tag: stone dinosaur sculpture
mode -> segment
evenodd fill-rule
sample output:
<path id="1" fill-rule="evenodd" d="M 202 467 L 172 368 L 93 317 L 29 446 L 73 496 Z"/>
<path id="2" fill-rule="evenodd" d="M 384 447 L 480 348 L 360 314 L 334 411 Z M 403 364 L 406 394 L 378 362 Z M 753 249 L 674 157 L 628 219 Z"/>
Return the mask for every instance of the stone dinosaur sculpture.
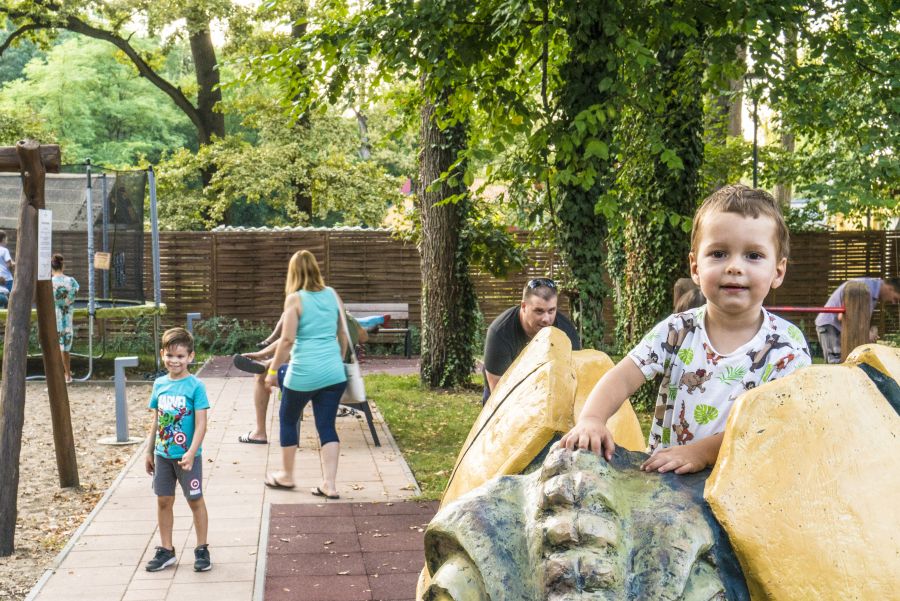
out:
<path id="1" fill-rule="evenodd" d="M 876 345 L 860 346 L 842 366 L 813 366 L 745 393 L 735 402 L 716 468 L 689 477 L 641 473 L 637 468 L 644 454 L 635 452 L 646 445 L 629 405 L 610 421 L 619 450 L 610 464 L 582 450 L 571 453 L 553 447 L 555 440 L 570 427 L 594 381 L 613 365 L 606 356 L 595 351 L 572 351 L 566 336 L 548 327 L 540 332 L 499 382 L 462 448 L 438 513 L 426 531 L 426 563 L 416 596 L 424 600 L 725 599 L 895 599 L 900 563 L 900 504 L 896 503 L 900 474 L 895 458 L 900 457 L 900 350 Z"/>

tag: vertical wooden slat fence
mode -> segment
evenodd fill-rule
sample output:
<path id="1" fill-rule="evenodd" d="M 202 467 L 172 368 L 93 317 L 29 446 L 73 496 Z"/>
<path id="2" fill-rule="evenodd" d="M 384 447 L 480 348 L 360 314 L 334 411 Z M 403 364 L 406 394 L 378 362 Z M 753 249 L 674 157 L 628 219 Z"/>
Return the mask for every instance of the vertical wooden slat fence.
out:
<path id="1" fill-rule="evenodd" d="M 283 284 L 287 261 L 295 251 L 305 247 L 316 255 L 328 283 L 336 288 L 347 302 L 409 302 L 411 322 L 419 326 L 421 318 L 421 270 L 416 246 L 393 238 L 388 232 L 375 230 L 299 230 L 196 233 L 190 232 L 162 232 L 163 300 L 170 306 L 166 323 L 183 323 L 185 313 L 198 310 L 205 317 L 216 315 L 271 323 L 278 318 L 283 298 Z M 889 277 L 897 274 L 900 267 L 900 231 L 800 233 L 792 236 L 791 258 L 784 285 L 770 294 L 766 304 L 809 306 L 820 306 L 840 283 L 854 277 Z M 519 302 L 522 287 L 531 277 L 559 277 L 564 266 L 557 252 L 546 249 L 531 249 L 527 268 L 503 280 L 473 269 L 473 282 L 486 325 L 504 309 Z M 895 309 L 877 312 L 872 322 L 880 326 L 880 332 L 897 332 L 900 322 Z M 815 340 L 814 315 L 793 314 L 786 317 L 800 325 L 808 337 Z M 604 312 L 612 332 L 612 300 L 607 301 Z M 570 299 L 562 293 L 560 308 L 571 315 Z M 520 241 L 527 241 L 527 234 L 520 234 Z"/>
<path id="2" fill-rule="evenodd" d="M 160 233 L 162 297 L 169 310 L 163 321 L 165 326 L 183 324 L 187 312 L 200 312 L 204 318 L 219 316 L 274 324 L 281 311 L 286 266 L 291 255 L 303 247 L 315 253 L 328 283 L 338 290 L 346 302 L 409 302 L 411 323 L 421 325 L 421 267 L 415 245 L 393 238 L 389 232 L 377 230 L 316 230 L 195 232 L 164 232 Z M 767 305 L 821 306 L 836 286 L 853 277 L 896 277 L 900 271 L 900 231 L 802 233 L 792 235 L 792 254 L 784 285 L 770 294 Z M 557 252 L 547 249 L 530 250 L 527 268 L 503 280 L 473 269 L 472 278 L 486 325 L 503 310 L 519 302 L 522 287 L 531 277 L 559 277 L 565 267 Z M 86 260 L 84 253 L 84 234 L 57 234 L 53 247 L 66 253 L 67 271 L 82 283 L 82 297 L 87 295 Z M 900 331 L 900 306 L 878 310 L 872 320 L 882 334 Z M 144 297 L 153 299 L 150 242 L 150 235 L 144 236 Z M 785 315 L 800 326 L 811 340 L 815 340 L 814 315 Z M 561 294 L 560 309 L 571 315 L 573 308 L 566 293 Z M 611 298 L 604 308 L 609 333 L 613 330 Z M 527 241 L 527 234 L 522 233 L 519 240 Z M 10 245 L 14 253 L 14 237 Z"/>

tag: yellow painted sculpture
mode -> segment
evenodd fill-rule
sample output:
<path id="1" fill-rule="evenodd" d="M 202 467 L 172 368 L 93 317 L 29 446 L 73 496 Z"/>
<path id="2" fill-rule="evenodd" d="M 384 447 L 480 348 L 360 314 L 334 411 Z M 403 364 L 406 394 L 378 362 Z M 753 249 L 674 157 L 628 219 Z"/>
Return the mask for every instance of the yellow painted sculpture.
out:
<path id="1" fill-rule="evenodd" d="M 898 393 L 896 381 L 900 376 L 900 350 L 877 345 L 859 346 L 843 365 L 814 365 L 742 395 L 731 412 L 718 461 L 706 485 L 705 498 L 727 533 L 741 562 L 752 599 L 861 599 L 900 599 L 900 417 L 888 399 Z"/>
<path id="2" fill-rule="evenodd" d="M 572 351 L 568 337 L 559 328 L 547 327 L 540 331 L 501 378 L 471 430 L 458 457 L 447 489 L 442 498 L 442 506 L 498 475 L 516 474 L 526 467 L 554 436 L 571 428 L 594 383 L 614 365 L 607 355 L 596 350 Z M 642 450 L 647 446 L 631 404 L 626 402 L 609 423 L 616 443 L 630 450 Z"/>
<path id="3" fill-rule="evenodd" d="M 900 485 L 900 387 L 900 350 L 877 345 L 859 346 L 841 366 L 813 366 L 745 393 L 738 399 L 730 415 L 718 463 L 707 481 L 704 496 L 731 541 L 752 599 L 900 599 L 900 503 L 896 500 Z M 556 329 L 543 329 L 502 378 L 471 431 L 459 455 L 439 513 L 426 536 L 426 547 L 435 551 L 456 532 L 462 539 L 472 536 L 464 521 L 476 518 L 479 494 L 496 497 L 506 490 L 502 503 L 523 503 L 522 515 L 530 515 L 528 486 L 542 486 L 537 475 L 500 478 L 561 461 L 552 453 L 542 460 L 553 438 L 570 428 L 593 384 L 613 363 L 597 351 L 572 351 L 567 337 Z M 438 561 L 433 554 L 420 580 L 416 598 L 446 599 L 527 598 L 497 593 L 496 583 L 487 589 L 476 558 L 455 554 Z M 647 445 L 629 404 L 615 416 L 614 436 L 618 445 L 641 451 Z M 429 577 L 438 571 L 457 588 L 451 593 L 428 591 Z M 497 554 L 503 554 L 505 524 L 496 524 Z M 589 555 L 596 541 L 577 541 Z M 515 508 L 495 515 L 521 515 Z M 682 591 L 670 598 L 692 598 Z M 706 537 L 695 521 L 697 537 Z M 603 478 L 621 478 L 612 473 Z"/>

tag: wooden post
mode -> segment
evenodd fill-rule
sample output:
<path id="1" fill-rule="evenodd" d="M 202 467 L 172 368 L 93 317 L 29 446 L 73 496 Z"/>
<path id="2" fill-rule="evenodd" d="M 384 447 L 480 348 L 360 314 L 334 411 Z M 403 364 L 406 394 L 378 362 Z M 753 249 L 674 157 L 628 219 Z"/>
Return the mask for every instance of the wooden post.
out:
<path id="1" fill-rule="evenodd" d="M 37 280 L 36 285 L 36 303 L 39 337 L 43 360 L 51 412 L 51 418 L 60 487 L 79 487 L 79 479 L 67 386 L 65 382 L 65 375 L 59 343 L 53 288 L 51 280 Z M 41 183 L 29 193 L 33 206 L 37 209 L 45 209 L 43 174 L 41 174 Z M 37 236 L 33 243 L 36 250 Z M 35 160 L 40 161 L 35 153 Z"/>
<path id="2" fill-rule="evenodd" d="M 845 284 L 842 295 L 845 311 L 841 320 L 841 362 L 845 361 L 848 355 L 857 347 L 868 343 L 871 318 L 871 296 L 868 286 L 863 282 L 850 281 Z"/>
<path id="3" fill-rule="evenodd" d="M 24 420 L 25 388 L 30 315 L 37 269 L 37 208 L 33 202 L 38 193 L 43 201 L 45 168 L 42 162 L 42 151 L 56 156 L 55 161 L 49 159 L 51 165 L 59 166 L 59 146 L 40 147 L 36 142 L 26 141 L 18 144 L 12 151 L 18 158 L 17 164 L 12 166 L 9 159 L 11 148 L 0 148 L 0 171 L 20 171 L 23 179 L 23 193 L 20 205 L 17 236 L 16 282 L 10 295 L 5 334 L 3 362 L 3 378 L 0 384 L 0 556 L 8 556 L 14 552 L 14 542 L 22 431 Z M 58 345 L 54 345 L 60 362 Z"/>

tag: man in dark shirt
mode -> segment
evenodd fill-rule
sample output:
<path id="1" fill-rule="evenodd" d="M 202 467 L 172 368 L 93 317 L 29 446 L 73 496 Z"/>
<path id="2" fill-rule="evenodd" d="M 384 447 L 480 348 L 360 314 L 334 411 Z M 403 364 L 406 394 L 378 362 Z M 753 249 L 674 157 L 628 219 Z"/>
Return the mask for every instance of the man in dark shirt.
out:
<path id="1" fill-rule="evenodd" d="M 567 334 L 572 343 L 573 350 L 581 350 L 580 338 L 571 321 L 564 315 L 557 312 L 558 293 L 555 282 L 547 278 L 536 278 L 531 280 L 524 286 L 521 305 L 512 307 L 499 315 L 491 324 L 486 335 L 484 354 L 484 374 L 485 382 L 483 398 L 483 404 L 502 376 L 522 350 L 541 329 L 548 326 L 557 327 Z"/>

